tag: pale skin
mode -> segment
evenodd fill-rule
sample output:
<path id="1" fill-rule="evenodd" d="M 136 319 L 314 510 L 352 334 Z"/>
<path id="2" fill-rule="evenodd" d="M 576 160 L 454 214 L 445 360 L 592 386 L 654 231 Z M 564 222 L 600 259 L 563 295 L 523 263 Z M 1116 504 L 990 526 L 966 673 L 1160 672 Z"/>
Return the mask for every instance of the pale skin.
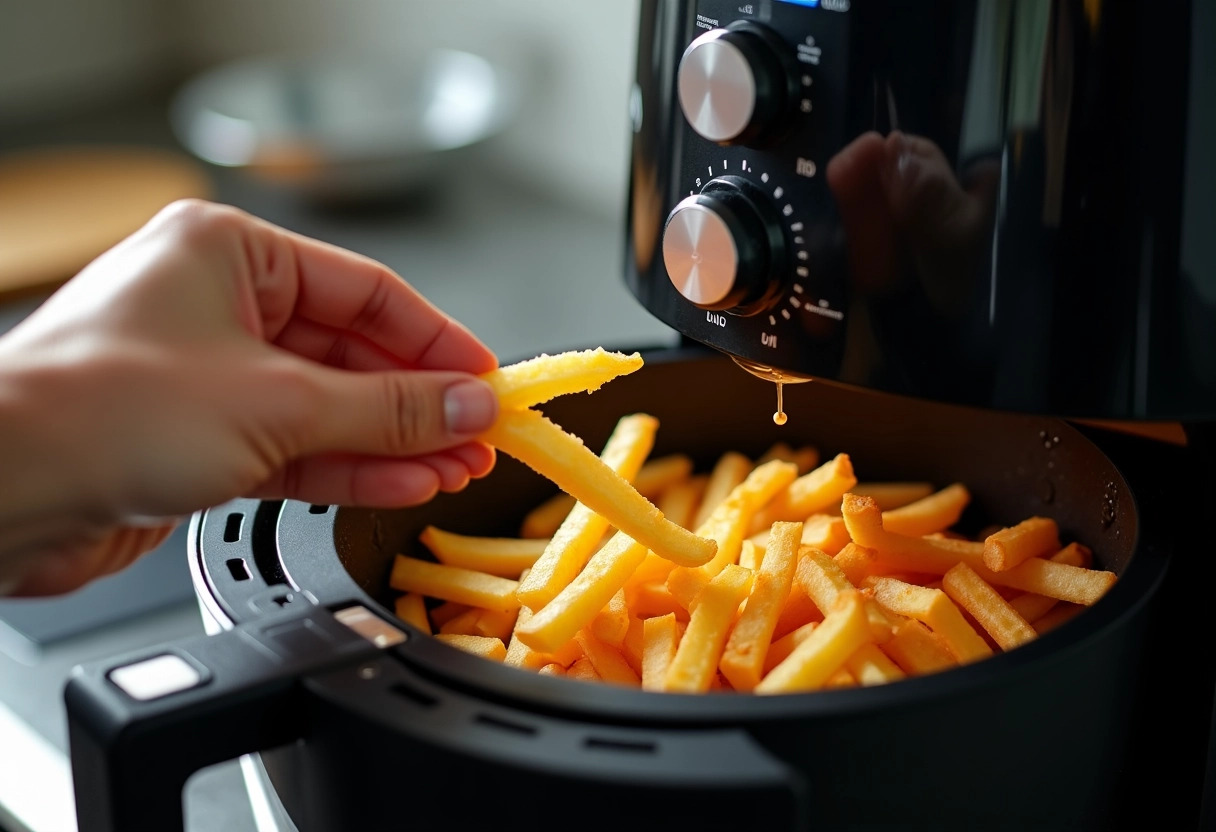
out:
<path id="1" fill-rule="evenodd" d="M 94 261 L 0 341 L 0 594 L 43 595 L 62 593 L 123 568 L 160 543 L 190 513 L 242 496 L 297 499 L 314 503 L 385 507 L 415 506 L 487 474 L 495 462 L 494 449 L 476 439 L 495 419 L 498 404 L 488 385 L 474 377 L 497 367 L 495 355 L 464 327 L 440 311 L 388 268 L 361 256 L 284 230 L 235 209 L 200 201 L 184 201 L 168 206 L 139 231 Z"/>

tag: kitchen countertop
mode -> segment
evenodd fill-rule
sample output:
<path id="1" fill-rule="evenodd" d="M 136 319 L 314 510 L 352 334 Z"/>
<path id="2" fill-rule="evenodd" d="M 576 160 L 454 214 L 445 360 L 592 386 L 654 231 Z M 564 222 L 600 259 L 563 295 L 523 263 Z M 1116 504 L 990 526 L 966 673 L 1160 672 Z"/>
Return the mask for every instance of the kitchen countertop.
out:
<path id="1" fill-rule="evenodd" d="M 590 346 L 633 348 L 675 345 L 677 336 L 637 304 L 622 283 L 623 219 L 607 219 L 561 203 L 472 154 L 444 174 L 431 189 L 390 205 L 345 212 L 311 209 L 285 192 L 231 170 L 213 169 L 216 200 L 230 203 L 286 227 L 374 257 L 402 275 L 434 303 L 476 332 L 506 363 L 540 353 Z M 165 601 L 83 633 L 65 636 L 38 647 L 4 626 L 4 602 L 0 603 L 0 784 L 0 828 L 41 832 L 73 828 L 60 694 L 69 669 L 80 662 L 203 631 L 186 572 L 184 527 L 148 557 L 142 580 L 158 581 Z M 114 142 L 173 146 L 161 109 L 141 106 L 104 113 L 84 120 L 6 136 L 0 147 L 50 142 Z M 187 828 L 192 832 L 257 830 L 235 761 L 203 771 L 186 787 Z M 49 602 L 50 617 L 71 616 L 74 605 L 104 608 L 115 598 L 144 597 L 122 588 L 140 575 L 108 578 L 78 595 Z M 41 302 L 41 295 L 0 304 L 0 333 L 12 327 Z"/>

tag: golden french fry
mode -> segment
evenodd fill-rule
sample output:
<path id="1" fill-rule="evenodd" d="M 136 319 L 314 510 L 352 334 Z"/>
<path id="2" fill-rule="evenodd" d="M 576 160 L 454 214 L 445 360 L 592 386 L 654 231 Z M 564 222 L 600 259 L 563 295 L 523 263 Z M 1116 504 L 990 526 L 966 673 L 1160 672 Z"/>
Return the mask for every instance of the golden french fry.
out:
<path id="1" fill-rule="evenodd" d="M 555 663 L 550 663 L 539 668 L 537 672 L 541 675 L 554 676 L 566 676 L 566 671 L 562 665 Z"/>
<path id="2" fill-rule="evenodd" d="M 729 564 L 705 586 L 691 612 L 689 624 L 682 638 L 667 673 L 664 686 L 666 691 L 689 692 L 702 692 L 708 690 L 716 672 L 728 631 L 741 602 L 751 588 L 752 572 L 734 564 Z"/>
<path id="3" fill-rule="evenodd" d="M 711 515 L 719 506 L 749 474 L 753 469 L 753 464 L 745 455 L 732 451 L 724 454 L 720 457 L 709 475 L 702 499 L 694 518 L 692 528 L 699 528 L 707 522 Z"/>
<path id="4" fill-rule="evenodd" d="M 1056 522 L 1048 518 L 1032 517 L 1012 527 L 997 532 L 984 539 L 983 564 L 994 572 L 1005 571 L 1032 557 L 1047 557 L 1061 549 Z"/>
<path id="5" fill-rule="evenodd" d="M 600 677 L 588 657 L 584 656 L 575 661 L 567 670 L 566 675 L 567 678 L 583 681 L 600 681 Z"/>
<path id="6" fill-rule="evenodd" d="M 762 675 L 766 675 L 792 652 L 794 648 L 804 640 L 813 630 L 818 625 L 819 621 L 810 621 L 794 629 L 772 642 L 766 654 Z"/>
<path id="7" fill-rule="evenodd" d="M 627 578 L 645 558 L 647 549 L 622 532 L 618 532 L 609 543 L 594 554 L 583 570 L 548 603 L 532 615 L 528 621 L 516 630 L 517 637 L 534 649 L 544 652 L 550 652 L 585 628 L 623 587 Z"/>
<path id="8" fill-rule="evenodd" d="M 609 520 L 580 502 L 571 510 L 542 553 L 531 566 L 531 571 L 520 583 L 518 593 L 521 603 L 540 611 L 563 590 L 584 566 L 609 526 Z M 626 484 L 635 477 L 652 447 L 658 424 L 655 418 L 642 414 L 634 414 L 620 419 L 605 445 L 602 457 L 598 459 L 605 469 Z"/>
<path id="9" fill-rule="evenodd" d="M 429 611 L 429 617 L 434 627 L 439 627 L 456 616 L 470 609 L 470 605 L 449 601 L 447 601 Z"/>
<path id="10" fill-rule="evenodd" d="M 717 542 L 700 537 L 670 522 L 626 480 L 606 465 L 579 440 L 535 411 L 522 410 L 502 412 L 494 426 L 482 436 L 484 440 L 536 470 L 616 527 L 661 556 L 683 566 L 698 566 L 711 560 L 717 550 Z"/>
<path id="11" fill-rule="evenodd" d="M 801 547 L 796 572 L 796 581 L 824 615 L 834 606 L 841 593 L 851 591 L 855 588 L 835 560 L 824 552 L 813 547 Z M 873 639 L 877 643 L 884 643 L 891 635 L 891 623 L 875 601 L 863 594 L 863 604 L 867 619 L 871 626 Z"/>
<path id="12" fill-rule="evenodd" d="M 1033 624 L 1060 602 L 1057 599 L 1032 593 L 1020 593 L 1008 599 L 1011 606 L 1029 623 Z M 1088 548 L 1074 541 L 1063 548 L 1049 559 L 1054 562 L 1067 564 L 1088 569 L 1092 561 L 1092 554 Z"/>
<path id="13" fill-rule="evenodd" d="M 643 621 L 642 684 L 643 690 L 660 691 L 664 688 L 668 669 L 676 653 L 680 635 L 675 614 L 669 614 L 659 617 L 648 618 Z"/>
<path id="14" fill-rule="evenodd" d="M 603 682 L 634 686 L 640 685 L 640 678 L 627 661 L 620 651 L 598 639 L 587 630 L 582 630 L 574 637 Z"/>
<path id="15" fill-rule="evenodd" d="M 455 634 L 464 635 L 475 635 L 482 636 L 487 634 L 477 631 L 476 627 L 479 617 L 483 610 L 476 608 L 471 608 L 447 621 L 439 627 L 438 632 L 445 635 Z"/>
<path id="16" fill-rule="evenodd" d="M 573 497 L 563 492 L 559 492 L 528 512 L 521 523 L 520 536 L 527 539 L 543 539 L 547 542 L 554 534 L 576 503 Z"/>
<path id="17" fill-rule="evenodd" d="M 433 633 L 427 614 L 424 597 L 417 593 L 407 593 L 398 597 L 395 602 L 395 612 L 397 617 L 428 634 Z"/>
<path id="18" fill-rule="evenodd" d="M 624 643 L 631 621 L 623 589 L 617 590 L 606 605 L 595 615 L 588 627 L 589 631 L 602 641 L 620 649 L 624 648 Z"/>
<path id="19" fill-rule="evenodd" d="M 692 528 L 694 516 L 707 484 L 707 477 L 703 475 L 689 477 L 664 488 L 657 499 L 656 504 L 660 511 L 672 522 L 684 528 Z"/>
<path id="20" fill-rule="evenodd" d="M 942 578 L 943 590 L 957 605 L 969 613 L 1003 650 L 1007 651 L 1034 639 L 1037 635 L 1033 627 L 988 584 L 968 566 L 960 563 L 947 572 Z"/>
<path id="21" fill-rule="evenodd" d="M 1054 607 L 1046 614 L 1034 622 L 1033 626 L 1039 635 L 1049 632 L 1072 618 L 1086 608 L 1082 605 L 1067 603 L 1060 603 Z"/>
<path id="22" fill-rule="evenodd" d="M 759 694 L 768 694 L 814 690 L 823 686 L 861 646 L 871 641 L 871 633 L 864 611 L 861 593 L 855 590 L 840 594 L 836 604 L 823 620 L 788 656 L 760 681 L 753 691 Z"/>
<path id="23" fill-rule="evenodd" d="M 961 664 L 992 656 L 993 651 L 979 634 L 964 618 L 958 608 L 943 590 L 930 589 L 889 578 L 874 578 L 874 598 L 881 606 L 899 615 L 922 621 L 945 640 Z"/>
<path id="24" fill-rule="evenodd" d="M 664 491 L 689 479 L 693 466 L 691 458 L 683 454 L 673 454 L 646 461 L 638 472 L 633 484 L 638 492 L 649 499 L 657 499 Z"/>
<path id="25" fill-rule="evenodd" d="M 395 559 L 390 578 L 390 587 L 405 592 L 414 592 L 427 596 L 487 609 L 506 611 L 517 609 L 520 605 L 516 595 L 517 581 L 470 570 L 438 564 L 398 555 Z"/>
<path id="26" fill-rule="evenodd" d="M 882 513 L 874 499 L 846 493 L 842 502 L 842 517 L 854 543 L 875 551 L 876 560 L 871 569 L 876 573 L 906 570 L 940 575 L 959 562 L 966 562 L 972 566 L 982 566 L 983 544 L 974 542 L 916 537 L 890 532 L 883 528 Z"/>
<path id="27" fill-rule="evenodd" d="M 440 563 L 509 578 L 515 578 L 525 569 L 531 566 L 544 551 L 548 541 L 537 539 L 507 538 L 469 536 L 446 531 L 427 525 L 418 538 Z"/>
<path id="28" fill-rule="evenodd" d="M 888 657 L 879 647 L 873 644 L 865 644 L 846 660 L 845 666 L 859 685 L 866 686 L 889 683 L 904 678 L 906 675 L 893 660 Z"/>
<path id="29" fill-rule="evenodd" d="M 884 530 L 912 536 L 920 536 L 949 529 L 957 523 L 970 500 L 970 493 L 963 484 L 956 483 L 930 495 L 897 508 L 883 511 L 882 519 Z"/>
<path id="30" fill-rule="evenodd" d="M 842 518 L 826 514 L 813 514 L 804 521 L 801 543 L 816 548 L 830 555 L 835 555 L 851 542 L 848 530 Z"/>
<path id="31" fill-rule="evenodd" d="M 767 506 L 756 512 L 748 532 L 750 534 L 770 527 L 773 522 L 781 520 L 804 520 L 811 515 L 838 504 L 843 495 L 857 483 L 849 456 L 840 453 L 836 457 L 792 482 L 784 493 L 778 496 Z"/>
<path id="32" fill-rule="evenodd" d="M 935 490 L 934 486 L 927 482 L 858 482 L 850 491 L 859 496 L 868 496 L 873 498 L 881 510 L 885 511 L 895 509 L 930 496 Z"/>
<path id="33" fill-rule="evenodd" d="M 475 635 L 439 633 L 435 638 L 461 650 L 483 658 L 501 662 L 505 657 L 507 650 L 500 639 Z"/>
<path id="34" fill-rule="evenodd" d="M 924 675 L 948 669 L 960 663 L 943 638 L 932 632 L 924 623 L 914 619 L 906 619 L 898 625 L 891 639 L 879 649 L 887 655 L 908 675 Z"/>
<path id="35" fill-rule="evenodd" d="M 719 664 L 719 669 L 735 690 L 751 690 L 760 680 L 766 655 L 775 626 L 791 586 L 797 561 L 801 524 L 794 522 L 777 522 L 772 526 L 769 544 L 742 611 L 731 632 Z"/>
<path id="36" fill-rule="evenodd" d="M 678 601 L 664 582 L 655 581 L 643 583 L 633 587 L 628 597 L 631 611 L 636 615 L 643 618 L 662 616 L 670 613 L 676 615 L 678 620 L 688 622 L 689 616 L 687 608 Z"/>
<path id="37" fill-rule="evenodd" d="M 643 359 L 639 353 L 626 354 L 597 348 L 592 350 L 573 351 L 552 355 L 545 354 L 491 371 L 480 376 L 494 389 L 502 409 L 523 409 L 548 401 L 559 396 L 579 392 L 593 392 L 612 379 L 635 371 L 643 366 Z"/>

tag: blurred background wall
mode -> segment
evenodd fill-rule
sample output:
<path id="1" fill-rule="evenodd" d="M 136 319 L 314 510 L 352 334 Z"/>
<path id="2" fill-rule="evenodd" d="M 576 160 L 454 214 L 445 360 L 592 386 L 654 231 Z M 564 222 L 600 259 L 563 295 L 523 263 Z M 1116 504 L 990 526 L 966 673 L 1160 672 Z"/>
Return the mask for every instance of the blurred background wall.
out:
<path id="1" fill-rule="evenodd" d="M 167 92 L 195 73 L 229 59 L 261 53 L 402 50 L 438 41 L 483 47 L 524 66 L 526 93 L 519 119 L 487 152 L 495 154 L 503 171 L 589 210 L 618 220 L 623 209 L 628 142 L 626 110 L 632 72 L 637 0 L 615 0 L 610 4 L 579 0 L 188 0 L 5 0 L 0 5 L 0 129 L 102 108 L 132 97 Z"/>

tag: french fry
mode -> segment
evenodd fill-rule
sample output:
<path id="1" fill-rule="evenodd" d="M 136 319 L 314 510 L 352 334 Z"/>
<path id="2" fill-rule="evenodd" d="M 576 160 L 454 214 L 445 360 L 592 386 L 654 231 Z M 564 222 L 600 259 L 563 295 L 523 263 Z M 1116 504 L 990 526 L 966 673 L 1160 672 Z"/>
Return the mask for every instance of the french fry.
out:
<path id="1" fill-rule="evenodd" d="M 506 611 L 517 609 L 521 604 L 516 596 L 517 581 L 474 571 L 397 555 L 390 576 L 390 587 L 405 592 L 416 592 L 427 596 L 487 609 Z"/>
<path id="2" fill-rule="evenodd" d="M 960 663 L 966 663 L 991 656 L 993 651 L 978 633 L 963 617 L 958 608 L 944 591 L 922 587 L 889 578 L 875 578 L 874 583 L 874 597 L 881 606 L 897 614 L 921 621 L 944 639 Z"/>
<path id="3" fill-rule="evenodd" d="M 972 567 L 984 580 L 993 585 L 1013 588 L 1087 606 L 1097 602 L 1116 582 L 1117 576 L 1112 572 L 1078 567 L 1039 558 L 1030 558 L 1012 569 L 1001 572 L 993 572 L 983 567 Z"/>
<path id="4" fill-rule="evenodd" d="M 835 555 L 851 542 L 851 538 L 842 518 L 826 514 L 813 514 L 805 520 L 801 537 L 801 543 L 816 548 L 830 555 Z"/>
<path id="5" fill-rule="evenodd" d="M 644 620 L 631 614 L 621 650 L 631 667 L 640 677 L 643 669 L 644 631 Z"/>
<path id="6" fill-rule="evenodd" d="M 728 631 L 741 602 L 751 588 L 752 572 L 730 563 L 707 584 L 690 613 L 690 621 L 668 670 L 664 685 L 664 690 L 679 692 L 701 692 L 708 690 L 716 672 Z"/>
<path id="7" fill-rule="evenodd" d="M 775 460 L 752 470 L 747 476 L 715 510 L 697 531 L 697 535 L 716 541 L 718 548 L 714 558 L 699 568 L 687 567 L 673 569 L 667 580 L 668 587 L 679 602 L 687 607 L 706 584 L 727 565 L 736 563 L 742 542 L 743 533 L 753 513 L 783 489 L 787 488 L 796 476 L 795 464 Z"/>
<path id="8" fill-rule="evenodd" d="M 486 636 L 476 629 L 478 619 L 483 610 L 476 608 L 471 608 L 441 625 L 438 630 L 439 634 L 449 635 L 453 634 Z"/>
<path id="9" fill-rule="evenodd" d="M 805 623 L 822 621 L 823 614 L 818 606 L 806 593 L 800 582 L 795 580 L 774 628 L 773 639 L 780 639 Z"/>
<path id="10" fill-rule="evenodd" d="M 968 612 L 1003 650 L 1007 651 L 1034 639 L 1037 634 L 1028 622 L 988 584 L 967 565 L 960 563 L 943 575 L 943 590 L 957 605 Z"/>
<path id="11" fill-rule="evenodd" d="M 608 683 L 635 686 L 640 685 L 640 677 L 632 668 L 619 650 L 603 642 L 586 630 L 582 630 L 574 637 L 601 679 Z"/>
<path id="12" fill-rule="evenodd" d="M 475 635 L 439 633 L 435 638 L 459 649 L 482 658 L 501 662 L 505 657 L 507 650 L 500 639 Z"/>
<path id="13" fill-rule="evenodd" d="M 1058 603 L 1057 599 L 1032 593 L 1021 593 L 1009 599 L 1010 604 L 1027 622 L 1032 624 L 1044 615 Z M 1084 568 L 1088 568 L 1092 562 L 1092 554 L 1088 548 L 1074 541 L 1063 548 L 1049 559 L 1056 562 Z"/>
<path id="14" fill-rule="evenodd" d="M 449 601 L 437 606 L 429 612 L 429 617 L 434 627 L 439 627 L 451 619 L 470 609 L 470 605 Z"/>
<path id="15" fill-rule="evenodd" d="M 708 479 L 705 475 L 691 476 L 681 481 L 673 483 L 664 488 L 657 499 L 656 506 L 672 522 L 684 528 L 692 528 L 696 510 L 701 501 Z"/>
<path id="16" fill-rule="evenodd" d="M 897 508 L 883 511 L 882 519 L 884 530 L 912 536 L 920 536 L 946 530 L 957 523 L 970 500 L 970 493 L 963 484 L 956 483 L 930 495 Z"/>
<path id="17" fill-rule="evenodd" d="M 885 511 L 899 508 L 930 496 L 935 490 L 933 484 L 926 482 L 859 482 L 851 490 L 855 495 L 872 497 L 881 510 Z"/>
<path id="18" fill-rule="evenodd" d="M 617 591 L 600 611 L 596 613 L 589 626 L 590 632 L 602 641 L 623 650 L 624 643 L 630 624 L 630 616 L 622 587 Z"/>
<path id="19" fill-rule="evenodd" d="M 627 595 L 632 592 L 634 588 L 643 584 L 654 582 L 664 583 L 674 566 L 671 562 L 648 551 L 646 556 L 626 581 L 626 589 Z"/>
<path id="20" fill-rule="evenodd" d="M 823 686 L 861 646 L 871 641 L 870 629 L 865 615 L 860 591 L 852 590 L 840 595 L 836 604 L 819 625 L 779 664 L 761 680 L 754 690 L 757 694 L 771 694 L 814 690 Z"/>
<path id="21" fill-rule="evenodd" d="M 424 597 L 417 593 L 407 593 L 398 597 L 395 602 L 395 612 L 397 617 L 428 634 L 433 633 L 427 614 Z"/>
<path id="22" fill-rule="evenodd" d="M 419 536 L 419 540 L 425 545 L 440 563 L 509 578 L 516 578 L 525 569 L 533 565 L 545 550 L 548 541 L 539 539 L 506 538 L 467 536 L 446 531 L 427 525 Z"/>
<path id="23" fill-rule="evenodd" d="M 645 618 L 661 616 L 670 613 L 676 615 L 677 619 L 687 622 L 689 618 L 689 613 L 686 607 L 677 600 L 665 582 L 647 582 L 634 587 L 631 592 L 629 604 L 632 612 L 640 617 Z"/>
<path id="24" fill-rule="evenodd" d="M 972 566 L 982 566 L 983 544 L 966 541 L 929 539 L 890 532 L 883 528 L 882 513 L 874 499 L 846 493 L 842 502 L 842 517 L 854 543 L 875 550 L 877 560 L 871 568 L 878 573 L 905 570 L 941 575 L 960 561 Z"/>
<path id="25" fill-rule="evenodd" d="M 758 466 L 774 459 L 796 463 L 799 475 L 807 473 L 819 464 L 819 450 L 813 446 L 803 446 L 796 449 L 781 441 L 775 443 L 760 457 L 756 461 L 755 465 Z"/>
<path id="26" fill-rule="evenodd" d="M 719 506 L 749 474 L 753 469 L 753 464 L 745 455 L 733 451 L 724 453 L 718 460 L 709 476 L 701 503 L 694 518 L 693 528 L 699 528 L 705 524 L 711 515 Z"/>
<path id="27" fill-rule="evenodd" d="M 742 542 L 738 561 L 739 565 L 754 571 L 758 570 L 765 554 L 765 550 L 760 548 L 751 540 L 744 540 Z"/>
<path id="28" fill-rule="evenodd" d="M 899 666 L 874 644 L 865 644 L 846 660 L 845 666 L 859 685 L 866 686 L 884 684 L 896 681 L 906 676 Z"/>
<path id="29" fill-rule="evenodd" d="M 550 663 L 539 668 L 537 672 L 541 675 L 554 676 L 566 676 L 566 671 L 562 665 L 555 663 Z"/>
<path id="30" fill-rule="evenodd" d="M 563 492 L 558 492 L 527 513 L 521 523 L 520 537 L 530 539 L 543 539 L 547 542 L 555 533 L 576 503 L 573 497 Z"/>
<path id="31" fill-rule="evenodd" d="M 715 541 L 699 537 L 665 519 L 655 507 L 635 490 L 629 482 L 606 465 L 579 440 L 533 410 L 500 412 L 498 420 L 482 437 L 487 442 L 528 465 L 607 520 L 612 525 L 661 556 L 683 566 L 698 566 L 711 560 L 718 548 Z"/>
<path id="32" fill-rule="evenodd" d="M 638 492 L 649 499 L 656 499 L 667 489 L 689 479 L 693 466 L 691 458 L 683 454 L 673 454 L 649 460 L 642 465 L 634 481 L 634 485 Z"/>
<path id="33" fill-rule="evenodd" d="M 678 623 L 673 613 L 643 620 L 642 689 L 652 691 L 659 691 L 664 688 L 668 669 L 675 655 L 679 640 Z"/>
<path id="34" fill-rule="evenodd" d="M 608 519 L 580 502 L 572 509 L 532 567 L 527 577 L 521 581 L 518 593 L 521 603 L 540 611 L 563 590 L 584 566 L 609 526 Z M 643 414 L 635 414 L 621 418 L 605 445 L 602 457 L 597 459 L 607 472 L 626 484 L 635 477 L 652 447 L 658 424 L 654 418 Z"/>
<path id="35" fill-rule="evenodd" d="M 793 520 L 804 520 L 811 515 L 839 503 L 842 496 L 857 483 L 848 454 L 838 454 L 836 457 L 792 482 L 784 493 L 776 498 L 766 507 L 756 512 L 751 524 L 748 535 L 769 527 L 776 521 Z"/>
<path id="36" fill-rule="evenodd" d="M 494 389 L 502 409 L 523 409 L 548 401 L 559 396 L 579 392 L 593 392 L 612 379 L 635 371 L 643 366 L 643 359 L 639 353 L 626 354 L 597 348 L 592 350 L 574 351 L 551 355 L 545 354 L 485 373 L 480 377 Z"/>
<path id="37" fill-rule="evenodd" d="M 958 665 L 958 660 L 943 639 L 918 620 L 906 619 L 897 626 L 891 639 L 880 648 L 908 675 L 925 675 L 942 671 Z"/>
<path id="38" fill-rule="evenodd" d="M 772 642 L 766 654 L 762 675 L 767 675 L 773 668 L 787 657 L 797 645 L 801 643 L 813 630 L 820 623 L 817 621 L 811 621 L 794 629 Z"/>
<path id="39" fill-rule="evenodd" d="M 851 541 L 833 557 L 851 583 L 857 586 L 869 575 L 877 558 L 877 554 L 872 549 L 868 549 Z"/>
<path id="40" fill-rule="evenodd" d="M 811 547 L 801 547 L 796 572 L 796 583 L 800 585 L 812 601 L 824 614 L 834 606 L 841 593 L 856 589 L 834 559 L 822 551 Z M 891 636 L 891 623 L 875 601 L 863 594 L 863 603 L 867 620 L 871 626 L 873 639 L 877 643 L 884 643 Z"/>
<path id="41" fill-rule="evenodd" d="M 983 564 L 993 572 L 1002 572 L 1011 569 L 1029 558 L 1049 556 L 1061 548 L 1057 524 L 1049 518 L 1031 517 L 1012 527 L 997 532 L 984 539 Z"/>
<path id="42" fill-rule="evenodd" d="M 583 681 L 600 681 L 600 677 L 588 657 L 584 656 L 575 661 L 567 670 L 566 675 L 567 678 Z"/>
<path id="43" fill-rule="evenodd" d="M 529 646 L 542 652 L 552 651 L 586 627 L 624 585 L 627 578 L 646 556 L 647 548 L 619 531 L 608 544 L 595 553 L 582 571 L 550 602 L 534 613 L 526 623 L 516 629 L 516 635 Z"/>
<path id="44" fill-rule="evenodd" d="M 497 638 L 505 644 L 511 639 L 518 614 L 518 610 L 507 611 L 485 610 L 480 610 L 474 625 L 474 634 Z"/>
<path id="45" fill-rule="evenodd" d="M 772 527 L 770 541 L 759 570 L 756 574 L 742 612 L 732 629 L 719 664 L 719 669 L 735 690 L 751 690 L 760 680 L 766 655 L 775 626 L 791 586 L 797 561 L 801 524 L 794 522 L 777 522 Z"/>
<path id="46" fill-rule="evenodd" d="M 1084 605 L 1069 603 L 1060 603 L 1054 607 L 1047 613 L 1034 622 L 1033 626 L 1039 635 L 1049 632 L 1072 618 L 1085 609 Z"/>

